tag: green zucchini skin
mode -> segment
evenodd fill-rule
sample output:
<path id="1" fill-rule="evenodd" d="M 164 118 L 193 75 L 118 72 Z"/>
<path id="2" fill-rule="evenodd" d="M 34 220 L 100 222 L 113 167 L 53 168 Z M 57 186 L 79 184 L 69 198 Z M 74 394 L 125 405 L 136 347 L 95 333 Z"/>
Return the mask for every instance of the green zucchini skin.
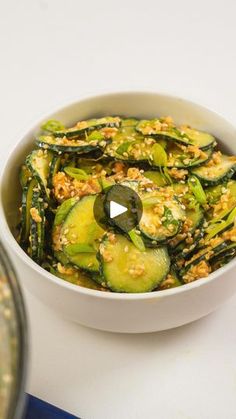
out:
<path id="1" fill-rule="evenodd" d="M 36 139 L 36 145 L 41 148 L 43 149 L 50 150 L 59 154 L 64 153 L 71 153 L 82 154 L 86 153 L 93 152 L 100 149 L 100 146 L 97 144 L 91 144 L 87 143 L 84 141 L 79 141 L 69 144 L 64 145 L 59 143 L 55 137 L 49 136 L 41 136 Z"/>
<path id="2" fill-rule="evenodd" d="M 189 260 L 193 255 L 198 247 L 201 240 L 203 239 L 204 235 L 204 230 L 203 228 L 193 234 L 193 238 L 194 240 L 191 246 L 187 245 L 186 240 L 180 243 L 178 247 L 174 249 L 173 255 L 175 258 L 175 262 L 182 259 L 183 260 Z"/>
<path id="3" fill-rule="evenodd" d="M 153 136 L 158 139 L 165 140 L 169 140 L 181 143 L 182 144 L 187 145 L 190 143 L 189 139 L 185 133 L 181 134 L 181 132 L 175 127 L 170 127 L 166 130 L 162 129 L 159 129 L 161 122 L 158 118 L 151 120 L 140 120 L 136 126 L 136 130 L 143 135 L 152 136 Z"/>
<path id="4" fill-rule="evenodd" d="M 45 223 L 44 204 L 39 192 L 34 190 L 32 198 L 32 204 L 31 209 L 34 208 L 37 212 L 41 219 L 41 221 L 36 221 L 31 214 L 30 219 L 30 237 L 29 252 L 30 256 L 35 262 L 39 263 L 43 260 L 44 254 L 44 249 L 45 227 Z"/>
<path id="5" fill-rule="evenodd" d="M 151 151 L 151 147 L 146 146 L 139 156 L 134 157 L 132 149 L 138 146 L 136 145 L 140 143 L 141 150 L 144 138 L 137 141 L 132 141 L 119 144 L 118 150 L 123 146 L 127 144 L 127 148 L 124 150 L 124 154 L 114 151 L 114 143 L 112 142 L 105 150 L 106 155 L 118 161 L 126 162 L 132 165 L 141 165 L 147 168 L 147 171 L 149 166 L 151 170 L 160 170 L 160 167 L 184 169 L 189 169 L 200 166 L 205 163 L 209 161 L 211 157 L 213 152 L 213 148 L 209 148 L 203 152 L 206 154 L 204 158 L 195 158 L 190 155 L 183 159 L 180 151 L 170 149 L 167 155 L 167 165 L 157 165 L 150 156 Z M 175 156 L 175 160 L 169 158 L 170 153 Z M 187 154 L 188 152 L 188 146 L 187 148 Z"/>
<path id="6" fill-rule="evenodd" d="M 168 276 L 166 281 L 165 278 L 160 284 L 157 289 L 159 291 L 166 289 L 175 288 L 180 286 L 184 284 L 183 283 L 181 280 L 181 278 L 179 278 L 178 273 L 174 267 L 172 266 L 170 273 L 172 280 L 168 280 Z"/>
<path id="7" fill-rule="evenodd" d="M 104 278 L 109 289 L 115 292 L 137 293 L 144 292 L 149 292 L 156 288 L 166 276 L 169 272 L 170 262 L 169 256 L 166 247 L 160 247 L 156 249 L 147 249 L 143 252 L 139 251 L 130 241 L 123 236 L 116 234 L 114 242 L 111 242 L 108 237 L 105 237 L 100 245 L 98 257 L 101 264 L 101 271 Z"/>
<path id="8" fill-rule="evenodd" d="M 198 249 L 199 252 L 200 250 L 200 255 L 196 254 L 196 256 L 193 260 L 187 261 L 185 266 L 180 270 L 179 275 L 184 281 L 184 277 L 191 267 L 192 267 L 198 264 L 202 261 L 206 261 L 210 265 L 214 263 L 217 259 L 224 258 L 226 254 L 227 256 L 229 250 L 233 249 L 232 253 L 235 254 L 234 252 L 235 248 L 235 243 L 230 242 L 232 241 L 227 240 L 222 242 L 211 249 L 211 253 L 209 253 L 209 250 L 206 245 Z"/>
<path id="9" fill-rule="evenodd" d="M 201 150 L 206 150 L 215 146 L 216 145 L 216 141 L 215 137 L 208 133 L 187 127 L 178 128 L 174 126 L 169 126 L 166 130 L 162 127 L 161 129 L 157 129 L 161 122 L 158 118 L 153 120 L 140 120 L 136 126 L 136 130 L 143 135 L 153 136 L 157 139 L 172 141 L 182 144 L 187 145 L 194 145 L 198 146 Z"/>
<path id="10" fill-rule="evenodd" d="M 50 191 L 48 187 L 48 180 L 50 169 L 50 165 L 53 158 L 53 155 L 50 151 L 42 152 L 42 150 L 34 150 L 27 156 L 26 160 L 26 164 L 29 169 L 32 173 L 33 177 L 36 179 L 40 186 L 44 197 L 47 201 L 50 201 Z"/>
<path id="11" fill-rule="evenodd" d="M 23 189 L 22 194 L 21 218 L 21 225 L 20 242 L 22 246 L 23 246 L 28 243 L 29 239 L 30 229 L 30 212 L 34 190 L 36 188 L 38 188 L 38 184 L 35 178 L 32 178 L 28 183 Z"/>
<path id="12" fill-rule="evenodd" d="M 202 184 L 206 186 L 214 186 L 225 182 L 233 176 L 236 171 L 236 159 L 232 161 L 230 156 L 222 155 L 222 160 L 219 164 L 209 167 L 203 165 L 198 168 L 191 170 L 192 174 L 198 177 Z"/>
<path id="13" fill-rule="evenodd" d="M 210 260 L 210 263 L 213 271 L 217 269 L 218 269 L 231 261 L 236 255 L 236 243 L 229 242 L 225 242 L 225 247 L 220 251 L 212 256 Z"/>
<path id="14" fill-rule="evenodd" d="M 60 272 L 57 267 L 50 266 L 50 272 L 54 275 L 70 283 L 86 288 L 105 291 L 105 290 L 98 282 L 94 280 L 88 275 L 84 272 L 70 265 L 62 266 L 65 270 L 65 273 Z M 70 271 L 71 269 L 71 272 L 67 273 L 66 270 Z"/>
<path id="15" fill-rule="evenodd" d="M 181 129 L 181 131 L 185 134 L 186 134 L 190 141 L 193 145 L 197 145 L 200 149 L 205 150 L 212 148 L 216 145 L 217 142 L 215 137 L 212 135 L 208 133 L 190 128 L 186 127 Z"/>
<path id="16" fill-rule="evenodd" d="M 28 182 L 30 181 L 32 177 L 32 173 L 31 172 L 26 165 L 27 164 L 23 164 L 20 169 L 20 173 L 19 176 L 20 182 L 22 189 L 26 186 L 27 186 Z"/>
<path id="17" fill-rule="evenodd" d="M 67 130 L 57 131 L 55 132 L 55 136 L 58 137 L 74 138 L 75 137 L 81 136 L 81 134 L 87 133 L 92 131 L 97 130 L 108 127 L 114 128 L 118 128 L 120 125 L 120 118 L 118 117 L 105 117 L 103 118 L 93 119 L 85 121 L 84 127 L 78 128 L 72 128 Z"/>
<path id="18" fill-rule="evenodd" d="M 53 179 L 56 174 L 60 169 L 61 165 L 61 156 L 58 156 L 57 154 L 53 156 L 51 161 L 50 164 L 49 172 L 48 183 L 48 188 L 51 189 L 53 188 Z"/>

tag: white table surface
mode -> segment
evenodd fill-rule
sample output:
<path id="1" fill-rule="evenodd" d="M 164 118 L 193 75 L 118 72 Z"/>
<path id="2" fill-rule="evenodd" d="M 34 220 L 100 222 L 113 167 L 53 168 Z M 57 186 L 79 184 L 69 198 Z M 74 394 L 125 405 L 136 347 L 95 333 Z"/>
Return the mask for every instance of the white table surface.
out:
<path id="1" fill-rule="evenodd" d="M 0 0 L 0 69 L 1 163 L 17 139 L 18 133 L 42 114 L 65 102 L 83 95 L 108 90 L 144 89 L 170 92 L 197 101 L 221 113 L 231 121 L 236 120 L 236 26 L 235 22 L 236 4 L 234 0 L 219 1 L 215 0 L 144 1 L 78 0 Z M 94 331 L 65 321 L 25 291 L 31 331 L 31 366 L 27 388 L 29 392 L 86 419 L 137 419 L 141 418 L 182 419 L 230 419 L 236 416 L 236 297 L 208 317 L 192 324 L 175 330 L 155 334 L 141 335 L 119 335 Z M 20 277 L 25 273 L 19 272 Z"/>

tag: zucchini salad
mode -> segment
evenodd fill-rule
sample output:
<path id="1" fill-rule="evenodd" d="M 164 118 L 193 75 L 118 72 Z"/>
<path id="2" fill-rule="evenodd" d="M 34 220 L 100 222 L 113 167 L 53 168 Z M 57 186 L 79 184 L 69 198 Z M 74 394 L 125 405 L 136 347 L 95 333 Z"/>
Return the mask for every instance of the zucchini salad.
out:
<path id="1" fill-rule="evenodd" d="M 80 121 L 70 128 L 55 120 L 45 122 L 35 140 L 35 148 L 26 158 L 20 170 L 20 181 L 22 189 L 22 203 L 20 208 L 19 243 L 31 258 L 45 269 L 63 280 L 88 288 L 109 292 L 136 293 L 158 291 L 183 285 L 204 277 L 228 263 L 236 254 L 236 181 L 234 177 L 236 170 L 236 156 L 226 155 L 221 151 L 216 139 L 209 133 L 197 130 L 187 125 L 177 127 L 171 117 L 166 117 L 149 120 L 106 116 L 101 118 Z M 117 184 L 126 186 L 137 193 L 142 203 L 142 216 L 135 228 L 128 232 L 108 223 L 102 228 L 94 219 L 94 204 L 97 196 Z"/>

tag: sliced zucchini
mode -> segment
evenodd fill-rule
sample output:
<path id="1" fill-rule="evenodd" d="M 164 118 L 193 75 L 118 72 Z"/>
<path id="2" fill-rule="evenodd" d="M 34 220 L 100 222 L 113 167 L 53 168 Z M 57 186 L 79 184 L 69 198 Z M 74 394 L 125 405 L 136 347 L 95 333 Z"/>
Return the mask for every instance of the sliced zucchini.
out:
<path id="1" fill-rule="evenodd" d="M 174 249 L 173 256 L 174 256 L 176 261 L 180 260 L 181 259 L 184 261 L 190 259 L 193 255 L 196 250 L 199 246 L 200 241 L 203 239 L 204 235 L 204 230 L 201 226 L 201 228 L 195 230 L 192 235 L 193 239 L 193 243 L 189 244 L 184 240 Z"/>
<path id="2" fill-rule="evenodd" d="M 33 192 L 31 204 L 30 215 L 30 221 L 29 254 L 32 259 L 39 264 L 43 260 L 44 252 L 44 245 L 45 225 L 44 204 L 39 192 L 35 190 Z"/>
<path id="3" fill-rule="evenodd" d="M 216 145 L 216 141 L 215 137 L 210 134 L 206 132 L 201 131 L 185 126 L 187 127 L 181 127 L 181 132 L 185 134 L 189 139 L 191 143 L 195 145 L 204 150 L 215 146 Z"/>
<path id="4" fill-rule="evenodd" d="M 220 184 L 212 186 L 205 188 L 206 198 L 207 196 L 207 202 L 211 205 L 217 203 L 222 195 L 222 187 L 226 187 L 226 183 L 225 183 Z"/>
<path id="5" fill-rule="evenodd" d="M 142 195 L 143 210 L 141 219 L 139 223 L 139 228 L 143 236 L 151 242 L 165 242 L 176 235 L 180 229 L 185 216 L 185 212 L 181 206 L 175 195 L 171 194 L 167 189 L 165 193 L 163 190 L 155 190 L 152 192 L 148 192 Z"/>
<path id="6" fill-rule="evenodd" d="M 209 187 L 205 190 L 208 203 L 211 207 L 208 213 L 209 222 L 214 225 L 215 223 L 225 219 L 236 205 L 236 181 L 231 179 L 228 183 L 222 184 L 217 185 L 212 187 Z"/>
<path id="7" fill-rule="evenodd" d="M 144 177 L 145 177 L 150 180 L 157 186 L 162 187 L 162 186 L 166 186 L 168 183 L 164 175 L 160 172 L 156 171 L 153 171 L 149 170 L 151 171 L 146 171 L 143 173 Z"/>
<path id="8" fill-rule="evenodd" d="M 218 269 L 226 264 L 236 256 L 236 243 L 233 243 L 231 242 L 227 245 L 226 245 L 224 249 L 220 252 L 219 252 L 210 259 L 210 263 L 213 271 L 217 269 Z"/>
<path id="9" fill-rule="evenodd" d="M 78 153 L 76 154 L 88 153 L 92 151 L 99 150 L 102 142 L 94 141 L 88 142 L 84 140 L 69 140 L 65 138 L 61 138 L 50 135 L 40 136 L 36 139 L 36 143 L 40 148 L 47 149 L 57 152 L 58 154 L 65 153 Z M 105 139 L 103 144 L 106 144 Z"/>
<path id="10" fill-rule="evenodd" d="M 20 175 L 19 175 L 21 187 L 24 188 L 32 177 L 32 174 L 28 167 L 24 164 L 23 164 L 20 169 Z"/>
<path id="11" fill-rule="evenodd" d="M 179 278 L 175 269 L 172 267 L 169 274 L 168 275 L 161 283 L 158 287 L 157 290 L 163 290 L 177 287 L 182 285 L 182 283 Z"/>
<path id="12" fill-rule="evenodd" d="M 81 271 L 70 265 L 65 265 L 67 266 L 61 266 L 58 270 L 58 267 L 50 267 L 50 272 L 56 276 L 64 280 L 73 284 L 81 286 L 87 288 L 97 290 L 101 290 L 105 291 L 105 289 L 95 281 L 91 279 L 89 275 L 82 271 Z"/>
<path id="13" fill-rule="evenodd" d="M 145 146 L 144 141 L 144 137 L 136 131 L 134 126 L 125 126 L 121 127 L 114 137 L 112 139 L 111 143 L 106 146 L 104 153 L 108 156 L 122 160 L 131 160 L 133 157 L 133 160 L 138 160 L 138 158 L 137 154 L 141 154 L 141 152 L 135 153 L 136 146 L 134 147 L 135 144 L 140 144 L 141 149 L 143 143 L 143 152 Z M 141 156 L 139 156 L 139 161 L 142 160 Z M 143 159 L 146 159 L 147 159 L 144 154 Z M 135 154 L 135 157 L 132 155 Z"/>
<path id="14" fill-rule="evenodd" d="M 58 250 L 61 248 L 60 239 L 60 237 L 61 227 L 66 217 L 71 209 L 75 204 L 78 200 L 77 198 L 72 198 L 65 200 L 58 208 L 55 215 L 52 231 L 52 245 L 54 253 L 55 258 L 64 265 L 68 264 L 70 262 L 69 261 L 68 257 L 64 254 L 62 250 Z"/>
<path id="15" fill-rule="evenodd" d="M 53 188 L 53 178 L 60 169 L 61 165 L 61 156 L 55 155 L 54 155 L 50 163 L 49 175 L 48 182 L 48 188 L 51 189 Z"/>
<path id="16" fill-rule="evenodd" d="M 234 174 L 236 170 L 236 157 L 232 156 L 222 155 L 219 163 L 215 164 L 211 166 L 207 165 L 203 165 L 197 168 L 192 169 L 192 173 L 199 178 L 202 183 L 207 186 L 216 185 L 224 182 L 231 178 Z"/>
<path id="17" fill-rule="evenodd" d="M 183 131 L 183 133 L 173 126 L 167 126 L 167 124 L 165 124 L 165 129 L 162 124 L 161 120 L 156 118 L 157 119 L 147 120 L 141 120 L 136 126 L 136 130 L 142 134 L 143 135 L 154 136 L 159 139 L 165 139 L 174 141 L 179 142 L 183 144 L 191 144 L 188 137 L 187 136 Z"/>
<path id="18" fill-rule="evenodd" d="M 144 163 L 148 164 L 154 168 L 166 167 L 171 168 L 175 167 L 180 169 L 183 168 L 188 168 L 198 166 L 206 162 L 210 159 L 212 153 L 212 149 L 209 149 L 203 152 L 199 148 L 199 155 L 195 155 L 196 150 L 185 145 L 183 150 L 179 145 L 172 142 L 169 142 L 165 150 L 161 141 L 158 141 L 151 138 L 137 137 L 131 137 L 121 141 L 116 140 L 120 134 L 119 132 L 114 138 L 111 144 L 106 147 L 105 152 L 109 156 L 119 160 L 126 161 L 132 164 L 139 163 Z M 162 150 L 162 157 L 160 154 L 160 150 Z"/>
<path id="19" fill-rule="evenodd" d="M 183 253 L 182 255 L 183 249 L 190 249 L 188 252 L 185 250 L 184 257 L 188 257 L 187 256 L 197 245 L 203 236 L 204 235 L 204 231 L 202 226 L 204 221 L 204 213 L 202 209 L 199 205 L 195 205 L 197 206 L 193 209 L 186 208 L 185 211 L 186 216 L 186 220 L 189 225 L 188 233 L 193 237 L 193 243 L 189 244 L 186 242 L 186 238 L 187 234 L 180 231 L 180 236 L 174 237 L 174 239 L 169 241 L 168 243 L 171 249 L 171 253 L 173 256 L 182 257 Z"/>
<path id="20" fill-rule="evenodd" d="M 194 254 L 194 255 L 190 261 L 187 261 L 185 265 L 181 270 L 179 274 L 183 279 L 185 283 L 185 276 L 192 267 L 198 265 L 200 262 L 205 261 L 208 266 L 212 259 L 213 261 L 232 244 L 230 241 L 223 241 L 223 239 L 220 243 L 215 246 L 211 248 L 204 246 L 198 250 L 198 252 Z"/>
<path id="21" fill-rule="evenodd" d="M 48 132 L 53 133 L 57 131 L 60 131 L 65 129 L 64 125 L 59 121 L 55 120 L 48 120 L 42 124 L 41 129 Z"/>
<path id="22" fill-rule="evenodd" d="M 119 117 L 115 117 L 107 116 L 109 117 L 104 117 L 96 119 L 92 119 L 84 121 L 78 122 L 75 127 L 70 128 L 66 130 L 57 131 L 55 134 L 58 137 L 63 137 L 72 138 L 77 137 L 86 132 L 89 132 L 94 130 L 98 130 L 105 127 L 119 127 L 121 121 Z"/>
<path id="23" fill-rule="evenodd" d="M 54 226 L 57 226 L 62 225 L 62 224 L 67 216 L 72 207 L 73 207 L 78 200 L 75 196 L 64 201 L 58 208 L 56 212 L 54 222 Z"/>
<path id="24" fill-rule="evenodd" d="M 157 287 L 166 276 L 168 273 L 170 265 L 170 260 L 166 247 L 160 247 L 156 249 L 148 249 L 144 252 L 137 249 L 132 242 L 131 242 L 122 235 L 116 235 L 115 240 L 111 242 L 107 237 L 104 238 L 99 249 L 99 258 L 101 261 L 101 266 L 102 272 L 108 287 L 115 292 L 138 293 L 151 291 Z"/>
<path id="25" fill-rule="evenodd" d="M 94 195 L 84 197 L 73 206 L 67 215 L 62 225 L 60 236 L 60 240 L 64 243 L 63 250 L 72 264 L 89 271 L 95 272 L 99 272 L 99 264 L 96 255 L 99 243 L 99 241 L 104 233 L 104 231 L 96 222 L 94 217 L 93 208 L 96 196 Z M 94 253 L 88 252 L 86 248 L 79 247 L 78 245 L 88 245 L 94 249 Z M 76 244 L 78 247 L 76 250 Z"/>
<path id="26" fill-rule="evenodd" d="M 166 166 L 169 168 L 175 167 L 181 169 L 189 168 L 199 166 L 207 162 L 210 158 L 212 154 L 212 149 L 208 149 L 204 151 L 201 151 L 201 154 L 196 156 L 193 149 L 187 146 L 183 149 L 176 144 L 170 143 L 167 149 L 167 162 Z M 154 160 L 151 164 L 155 166 Z"/>
<path id="27" fill-rule="evenodd" d="M 191 128 L 186 126 L 179 128 L 165 124 L 164 125 L 160 119 L 155 119 L 151 120 L 141 120 L 136 126 L 137 131 L 143 134 L 143 135 L 154 136 L 159 139 L 164 139 L 171 140 L 175 142 L 184 144 L 189 145 L 195 145 L 202 149 L 207 149 L 212 147 L 216 144 L 216 140 L 211 134 Z"/>
<path id="28" fill-rule="evenodd" d="M 138 121 L 138 119 L 134 118 L 125 118 L 121 120 L 121 128 L 126 127 L 135 127 L 137 125 Z"/>
<path id="29" fill-rule="evenodd" d="M 75 166 L 83 170 L 89 175 L 97 175 L 101 174 L 101 171 L 105 170 L 108 176 L 112 174 L 112 167 L 115 163 L 109 159 L 104 158 L 96 159 L 89 158 L 86 156 L 84 157 L 79 157 L 76 162 Z"/>
<path id="30" fill-rule="evenodd" d="M 204 212 L 202 208 L 198 205 L 197 204 L 195 208 L 191 209 L 186 208 L 186 218 L 189 220 L 191 220 L 191 225 L 189 229 L 189 232 L 193 233 L 195 230 L 201 226 L 202 226 L 204 219 Z"/>
<path id="31" fill-rule="evenodd" d="M 22 245 L 27 244 L 29 239 L 30 229 L 30 212 L 33 194 L 35 188 L 38 188 L 38 184 L 36 179 L 32 178 L 27 185 L 23 188 L 22 197 L 21 218 L 21 228 L 20 241 Z"/>
<path id="32" fill-rule="evenodd" d="M 48 187 L 48 179 L 50 170 L 50 166 L 53 156 L 52 152 L 47 151 L 43 152 L 42 150 L 35 150 L 31 152 L 31 154 L 27 156 L 26 160 L 26 164 L 29 169 L 38 182 L 41 188 L 42 192 L 44 196 L 47 200 L 50 200 L 50 191 Z"/>

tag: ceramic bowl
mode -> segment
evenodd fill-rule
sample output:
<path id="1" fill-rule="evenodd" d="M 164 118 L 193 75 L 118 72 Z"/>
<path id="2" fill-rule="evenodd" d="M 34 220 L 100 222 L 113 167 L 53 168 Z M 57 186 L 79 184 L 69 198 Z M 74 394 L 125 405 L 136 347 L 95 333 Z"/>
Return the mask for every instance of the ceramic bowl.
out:
<path id="1" fill-rule="evenodd" d="M 84 119 L 108 114 L 134 116 L 142 118 L 171 115 L 178 124 L 187 123 L 197 128 L 208 131 L 216 136 L 221 142 L 225 149 L 232 153 L 236 154 L 236 128 L 219 115 L 199 105 L 184 99 L 163 94 L 142 92 L 123 92 L 96 96 L 83 99 L 62 108 L 44 117 L 20 138 L 16 139 L 16 145 L 10 154 L 2 171 L 0 183 L 0 216 L 1 236 L 6 244 L 17 269 L 20 281 L 32 293 L 45 303 L 56 310 L 58 314 L 86 326 L 107 331 L 133 333 L 153 332 L 173 328 L 191 322 L 208 314 L 233 295 L 236 290 L 235 271 L 236 259 L 217 271 L 204 278 L 177 288 L 150 293 L 136 294 L 108 293 L 84 288 L 66 282 L 47 272 L 28 257 L 15 240 L 14 233 L 21 193 L 18 176 L 20 164 L 24 161 L 25 156 L 34 146 L 33 138 L 43 121 L 47 119 L 58 119 L 67 124 L 71 124 L 80 119 Z"/>

